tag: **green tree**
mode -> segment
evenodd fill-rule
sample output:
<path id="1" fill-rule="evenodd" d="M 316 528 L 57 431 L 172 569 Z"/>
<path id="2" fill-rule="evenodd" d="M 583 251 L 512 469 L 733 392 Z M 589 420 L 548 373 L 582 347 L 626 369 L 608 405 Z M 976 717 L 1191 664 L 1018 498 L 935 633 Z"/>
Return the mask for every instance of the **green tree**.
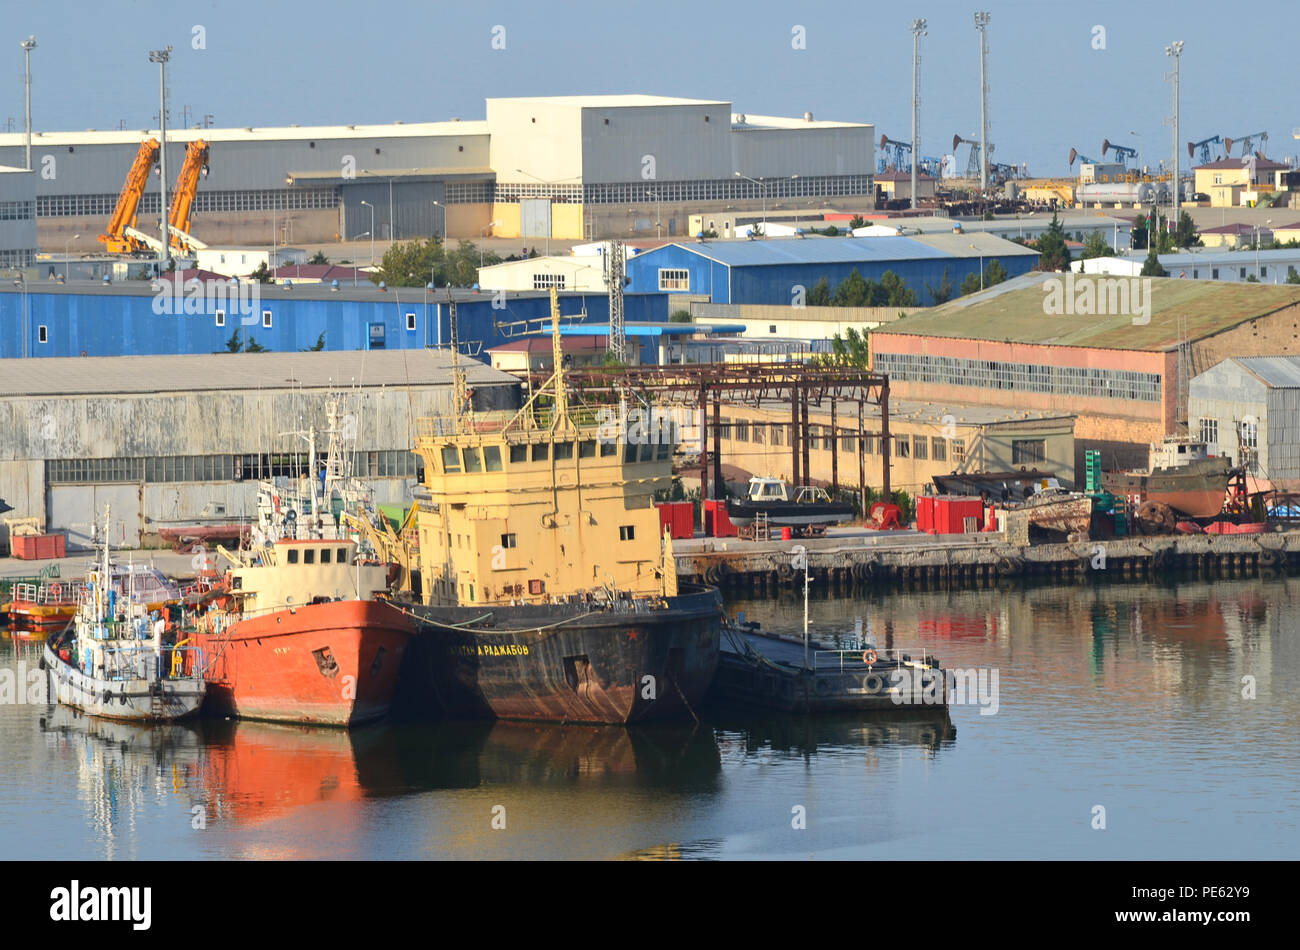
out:
<path id="1" fill-rule="evenodd" d="M 832 299 L 827 278 L 823 275 L 807 294 L 805 302 L 807 306 L 832 306 Z"/>
<path id="2" fill-rule="evenodd" d="M 850 231 L 859 228 L 867 227 L 869 222 L 860 215 L 855 214 L 847 226 Z"/>
<path id="3" fill-rule="evenodd" d="M 1071 254 L 1065 243 L 1065 236 L 1062 224 L 1054 210 L 1052 220 L 1047 228 L 1037 241 L 1037 247 L 1040 257 L 1038 270 L 1047 272 L 1066 271 L 1071 261 Z"/>
<path id="4" fill-rule="evenodd" d="M 247 339 L 246 343 L 241 340 L 240 330 L 236 328 L 227 342 L 225 351 L 216 351 L 221 352 L 237 353 L 242 352 L 268 352 L 267 348 L 256 342 L 254 337 L 250 335 Z"/>
<path id="5" fill-rule="evenodd" d="M 250 276 L 262 284 L 269 284 L 273 282 L 273 278 L 266 262 L 262 262 L 254 270 Z"/>
<path id="6" fill-rule="evenodd" d="M 322 250 L 319 250 L 306 262 L 311 265 L 329 265 L 329 260 Z"/>
<path id="7" fill-rule="evenodd" d="M 821 233 L 826 236 L 834 237 L 839 235 L 840 231 L 838 227 L 834 225 L 828 225 Z"/>
<path id="8" fill-rule="evenodd" d="M 318 339 L 314 345 L 303 350 L 311 352 L 323 351 L 325 348 L 325 338 L 326 334 L 323 330 L 318 337 Z"/>
<path id="9" fill-rule="evenodd" d="M 868 337 L 866 332 L 859 333 L 854 327 L 848 327 L 843 337 L 837 332 L 831 341 L 832 351 L 830 362 L 834 365 L 867 369 L 869 360 Z"/>
<path id="10" fill-rule="evenodd" d="M 1289 284 L 1300 284 L 1300 275 L 1294 266 L 1289 266 L 1287 276 L 1285 282 Z"/>
<path id="11" fill-rule="evenodd" d="M 1147 227 L 1148 223 L 1148 218 L 1144 215 L 1138 217 L 1133 220 L 1130 234 L 1132 249 L 1146 249 L 1148 245 L 1149 232 Z"/>
<path id="12" fill-rule="evenodd" d="M 984 270 L 984 283 L 986 288 L 1003 282 L 1007 279 L 1009 275 L 1005 268 L 997 258 L 988 260 Z"/>
<path id="13" fill-rule="evenodd" d="M 987 286 L 986 282 L 982 282 L 980 273 L 977 271 L 968 274 L 964 277 L 959 288 L 960 295 L 963 296 L 979 292 L 982 288 Z"/>
<path id="14" fill-rule="evenodd" d="M 833 300 L 835 306 L 846 307 L 861 307 L 870 305 L 871 295 L 871 283 L 864 279 L 857 269 L 853 268 L 849 276 L 835 288 Z"/>
<path id="15" fill-rule="evenodd" d="M 1188 212 L 1181 210 L 1173 238 L 1174 242 L 1178 248 L 1185 248 L 1204 245 Z"/>
<path id="16" fill-rule="evenodd" d="M 1091 231 L 1086 239 L 1084 248 L 1080 255 L 1082 259 L 1088 259 L 1111 256 L 1115 253 L 1113 248 L 1108 245 L 1100 231 Z"/>
<path id="17" fill-rule="evenodd" d="M 1140 272 L 1140 276 L 1150 276 L 1163 277 L 1168 276 L 1167 272 L 1161 265 L 1157 256 L 1157 248 L 1154 246 L 1150 246 L 1147 257 Z"/>
<path id="18" fill-rule="evenodd" d="M 692 322 L 690 311 L 683 309 L 677 309 L 670 316 L 670 322 L 679 323 L 688 323 Z"/>
<path id="19" fill-rule="evenodd" d="M 885 298 L 883 303 L 875 304 L 893 307 L 911 307 L 916 305 L 916 293 L 912 290 L 907 288 L 902 278 L 894 272 L 887 270 L 882 274 L 879 286 L 883 292 Z"/>
<path id="20" fill-rule="evenodd" d="M 933 301 L 934 305 L 940 305 L 952 298 L 954 289 L 949 273 L 948 267 L 945 265 L 940 282 L 936 288 L 927 283 L 926 288 Z"/>
<path id="21" fill-rule="evenodd" d="M 1259 278 L 1256 274 L 1251 274 L 1246 277 L 1246 282 L 1259 283 Z"/>

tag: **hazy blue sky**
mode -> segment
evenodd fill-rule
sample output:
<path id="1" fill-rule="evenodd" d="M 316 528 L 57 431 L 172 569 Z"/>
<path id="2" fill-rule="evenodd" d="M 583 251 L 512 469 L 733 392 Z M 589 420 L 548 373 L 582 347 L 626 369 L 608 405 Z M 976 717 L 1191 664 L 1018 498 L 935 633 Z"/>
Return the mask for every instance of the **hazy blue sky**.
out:
<path id="1" fill-rule="evenodd" d="M 33 110 L 36 129 L 145 128 L 157 111 L 157 68 L 147 61 L 149 48 L 174 45 L 170 82 L 173 123 L 187 104 L 195 117 L 211 112 L 220 127 L 483 118 L 484 97 L 632 92 L 732 100 L 737 111 L 871 122 L 893 138 L 910 138 L 910 21 L 924 15 L 930 30 L 923 42 L 921 136 L 924 155 L 949 152 L 953 133 L 977 134 L 979 126 L 977 8 L 993 13 L 989 31 L 990 135 L 998 162 L 1027 162 L 1031 174 L 1061 174 L 1071 145 L 1098 159 L 1103 137 L 1139 144 L 1148 165 L 1170 155 L 1171 133 L 1161 122 L 1172 109 L 1165 44 L 1182 38 L 1182 140 L 1270 131 L 1270 156 L 1300 152 L 1290 130 L 1300 124 L 1291 72 L 1299 46 L 1294 35 L 1295 0 L 1263 0 L 1238 7 L 1200 0 L 1161 3 L 1144 0 L 1011 0 L 868 3 L 702 2 L 414 2 L 245 2 L 241 0 L 79 2 L 28 0 L 7 5 L 0 126 L 23 127 L 21 39 L 35 33 Z M 506 50 L 491 49 L 492 27 L 505 26 Z M 793 26 L 806 28 L 807 49 L 792 49 Z M 206 29 L 206 50 L 192 49 L 193 26 Z M 1105 49 L 1093 49 L 1095 26 L 1105 27 Z"/>

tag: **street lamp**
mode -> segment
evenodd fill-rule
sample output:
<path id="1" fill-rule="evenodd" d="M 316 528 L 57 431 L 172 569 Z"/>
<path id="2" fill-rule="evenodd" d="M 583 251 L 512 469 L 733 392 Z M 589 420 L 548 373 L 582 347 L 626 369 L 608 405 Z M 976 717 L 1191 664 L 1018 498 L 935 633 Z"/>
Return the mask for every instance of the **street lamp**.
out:
<path id="1" fill-rule="evenodd" d="M 757 185 L 762 189 L 762 203 L 763 225 L 764 236 L 766 236 L 766 204 L 767 186 L 768 182 L 778 180 L 793 180 L 798 179 L 799 175 L 768 177 L 764 177 L 757 179 L 751 177 L 743 174 L 735 170 L 734 175 Z"/>
<path id="2" fill-rule="evenodd" d="M 446 206 L 442 205 L 438 200 L 432 201 L 432 205 L 441 209 L 441 214 L 443 226 L 443 235 L 442 240 L 445 245 L 447 238 L 447 229 Z"/>
<path id="3" fill-rule="evenodd" d="M 979 255 L 980 269 L 980 290 L 984 290 L 984 279 L 983 264 L 982 249 L 978 249 L 974 243 L 970 243 L 969 246 L 972 249 L 976 249 Z"/>
<path id="4" fill-rule="evenodd" d="M 1180 60 L 1184 45 L 1183 41 L 1175 41 L 1165 47 L 1165 54 L 1174 59 L 1174 71 L 1166 78 L 1172 78 L 1173 84 L 1173 190 L 1172 217 L 1177 222 L 1180 202 L 1179 146 L 1179 94 Z"/>
<path id="5" fill-rule="evenodd" d="M 656 240 L 661 238 L 660 198 L 658 193 L 651 190 L 647 190 L 646 195 L 655 199 L 656 203 Z"/>
<path id="6" fill-rule="evenodd" d="M 166 132 L 166 89 L 165 72 L 172 48 L 169 44 L 165 49 L 149 51 L 149 61 L 160 65 L 160 136 L 161 144 L 159 149 L 161 198 L 160 211 L 160 225 L 162 246 L 160 254 L 160 273 L 165 270 L 170 257 L 170 238 L 168 216 L 166 148 L 167 143 Z"/>
<path id="7" fill-rule="evenodd" d="M 70 280 L 70 253 L 69 249 L 71 243 L 79 239 L 81 235 L 78 233 L 73 236 L 69 241 L 65 242 L 65 280 Z"/>
<path id="8" fill-rule="evenodd" d="M 367 201 L 363 200 L 359 204 L 366 206 L 370 209 L 371 225 L 370 231 L 366 233 L 370 234 L 371 253 L 370 265 L 373 269 L 374 261 L 374 213 L 375 211 L 374 206 Z"/>
<path id="9" fill-rule="evenodd" d="M 356 235 L 351 239 L 354 241 L 367 236 L 372 236 L 371 232 L 367 231 Z M 357 267 L 354 259 L 354 287 L 357 287 Z M 372 252 L 372 266 L 373 264 L 373 250 Z"/>
<path id="10" fill-rule="evenodd" d="M 486 226 L 480 230 L 480 269 L 482 269 L 484 265 L 484 251 L 483 242 L 485 241 L 486 233 L 499 223 L 499 221 L 493 220 Z"/>

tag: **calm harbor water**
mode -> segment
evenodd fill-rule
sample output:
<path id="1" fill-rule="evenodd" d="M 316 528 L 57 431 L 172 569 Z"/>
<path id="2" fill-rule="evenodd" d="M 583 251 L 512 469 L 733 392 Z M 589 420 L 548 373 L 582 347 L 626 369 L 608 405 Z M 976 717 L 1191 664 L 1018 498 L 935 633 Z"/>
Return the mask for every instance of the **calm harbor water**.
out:
<path id="1" fill-rule="evenodd" d="M 813 630 L 848 632 L 859 616 L 879 647 L 929 648 L 949 667 L 998 670 L 998 706 L 991 716 L 973 704 L 952 707 L 950 717 L 869 716 L 810 720 L 712 707 L 699 728 L 620 729 L 497 724 L 401 723 L 344 732 L 223 721 L 152 729 L 87 720 L 65 708 L 6 701 L 0 705 L 0 857 L 79 859 L 336 858 L 1107 858 L 1293 858 L 1300 842 L 1300 578 L 1255 580 L 892 594 L 864 599 L 813 599 Z M 768 630 L 798 631 L 802 623 L 802 601 L 732 602 Z M 0 640 L 0 668 L 9 678 L 38 664 L 38 643 Z M 1095 829 L 1097 806 L 1105 808 L 1105 830 Z"/>

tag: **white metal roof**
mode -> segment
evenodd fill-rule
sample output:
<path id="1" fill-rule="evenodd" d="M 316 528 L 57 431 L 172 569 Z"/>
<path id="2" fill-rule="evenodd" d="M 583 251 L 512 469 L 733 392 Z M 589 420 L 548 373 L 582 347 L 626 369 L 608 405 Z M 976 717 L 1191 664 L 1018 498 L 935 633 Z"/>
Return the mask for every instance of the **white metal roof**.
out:
<path id="1" fill-rule="evenodd" d="M 761 131 L 767 129 L 849 128 L 871 128 L 873 124 L 828 120 L 807 120 L 802 117 L 790 117 L 744 114 L 745 123 L 732 122 L 732 131 Z"/>
<path id="2" fill-rule="evenodd" d="M 1234 358 L 1236 362 L 1258 377 L 1267 385 L 1273 388 L 1300 388 L 1300 357 L 1271 356 L 1273 357 L 1242 357 Z"/>
<path id="3" fill-rule="evenodd" d="M 584 95 L 528 97 L 504 97 L 486 100 L 490 102 L 499 101 L 556 105 L 583 108 L 614 108 L 686 105 L 731 105 L 728 100 L 697 99 L 635 94 L 615 94 L 613 95 Z"/>
<path id="4" fill-rule="evenodd" d="M 470 135 L 486 135 L 488 131 L 486 120 L 327 126 L 295 126 L 241 128 L 167 129 L 168 141 L 190 141 L 201 138 L 211 142 L 352 139 Z M 33 132 L 32 143 L 34 148 L 46 146 L 136 144 L 148 136 L 160 137 L 159 129 L 93 130 Z M 0 133 L 0 147 L 25 146 L 25 133 Z"/>

